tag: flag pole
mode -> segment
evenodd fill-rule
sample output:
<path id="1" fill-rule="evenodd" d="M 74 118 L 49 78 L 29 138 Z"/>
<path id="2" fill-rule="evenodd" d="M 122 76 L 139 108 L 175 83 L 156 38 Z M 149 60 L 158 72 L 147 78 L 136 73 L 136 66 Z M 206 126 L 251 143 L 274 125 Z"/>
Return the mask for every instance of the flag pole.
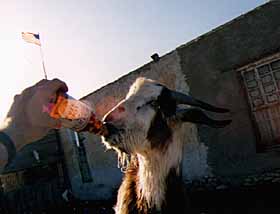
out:
<path id="1" fill-rule="evenodd" d="M 42 47 L 42 45 L 40 45 L 40 51 L 42 63 L 43 70 L 45 79 L 47 79 L 47 75 L 45 67 L 44 58 Z"/>
<path id="2" fill-rule="evenodd" d="M 39 46 L 40 46 L 40 52 L 42 64 L 44 74 L 44 78 L 47 79 L 47 75 L 44 61 L 44 57 L 43 53 L 42 46 L 40 39 L 40 33 L 36 34 L 29 32 L 22 32 L 22 38 L 27 42 L 35 44 Z"/>

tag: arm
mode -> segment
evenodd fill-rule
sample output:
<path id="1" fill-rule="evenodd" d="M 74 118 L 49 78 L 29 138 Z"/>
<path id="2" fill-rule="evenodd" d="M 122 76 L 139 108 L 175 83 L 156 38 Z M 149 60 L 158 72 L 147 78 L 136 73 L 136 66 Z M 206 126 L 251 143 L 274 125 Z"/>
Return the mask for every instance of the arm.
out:
<path id="1" fill-rule="evenodd" d="M 65 83 L 57 79 L 52 80 L 42 80 L 31 87 L 25 89 L 21 94 L 14 97 L 14 101 L 7 115 L 5 120 L 0 129 L 0 141 L 1 145 L 0 152 L 0 165 L 3 165 L 4 162 L 11 162 L 14 157 L 16 152 L 26 145 L 42 138 L 52 129 L 60 127 L 61 123 L 60 120 L 51 118 L 47 110 L 49 103 L 56 99 L 57 91 L 67 92 L 67 87 Z"/>
<path id="2" fill-rule="evenodd" d="M 7 127 L 3 127 L 1 128 L 0 129 L 0 173 L 2 172 L 5 167 L 6 166 L 14 159 L 19 148 L 17 148 L 15 143 L 8 134 L 9 132 Z"/>
<path id="3" fill-rule="evenodd" d="M 5 167 L 8 161 L 8 155 L 6 147 L 2 144 L 2 140 L 1 139 L 0 146 L 0 174 L 1 174 Z"/>

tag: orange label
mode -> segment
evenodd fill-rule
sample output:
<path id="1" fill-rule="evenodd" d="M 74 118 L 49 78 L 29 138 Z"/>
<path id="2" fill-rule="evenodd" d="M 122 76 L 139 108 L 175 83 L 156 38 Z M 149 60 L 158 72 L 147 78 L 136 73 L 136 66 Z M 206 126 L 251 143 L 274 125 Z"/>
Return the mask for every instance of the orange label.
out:
<path id="1" fill-rule="evenodd" d="M 67 99 L 63 96 L 59 95 L 57 99 L 57 101 L 55 105 L 53 107 L 50 113 L 50 116 L 56 119 L 61 118 L 61 111 L 62 113 L 64 108 L 65 109 L 67 105 Z"/>
<path id="2" fill-rule="evenodd" d="M 70 119 L 71 120 L 83 118 L 89 118 L 91 115 L 91 109 L 85 104 L 78 100 L 73 99 L 69 99 L 61 95 L 59 95 L 56 103 L 52 109 L 50 113 L 50 116 L 57 119 L 60 118 Z"/>

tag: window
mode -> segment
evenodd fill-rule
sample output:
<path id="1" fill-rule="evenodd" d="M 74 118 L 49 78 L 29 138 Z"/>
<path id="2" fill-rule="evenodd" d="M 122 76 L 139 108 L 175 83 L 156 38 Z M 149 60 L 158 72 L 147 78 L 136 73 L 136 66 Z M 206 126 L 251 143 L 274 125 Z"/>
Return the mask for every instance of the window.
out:
<path id="1" fill-rule="evenodd" d="M 249 65 L 237 70 L 241 71 L 241 74 L 246 91 L 251 111 L 257 126 L 257 130 L 260 137 L 258 144 L 263 151 L 271 150 L 280 149 L 280 55 L 274 56 Z"/>
<path id="2" fill-rule="evenodd" d="M 242 74 L 247 91 L 250 101 L 251 106 L 254 111 L 262 107 L 267 107 L 267 105 L 279 102 L 280 86 L 280 59 L 264 65 L 257 66 L 253 69 L 243 71 Z"/>

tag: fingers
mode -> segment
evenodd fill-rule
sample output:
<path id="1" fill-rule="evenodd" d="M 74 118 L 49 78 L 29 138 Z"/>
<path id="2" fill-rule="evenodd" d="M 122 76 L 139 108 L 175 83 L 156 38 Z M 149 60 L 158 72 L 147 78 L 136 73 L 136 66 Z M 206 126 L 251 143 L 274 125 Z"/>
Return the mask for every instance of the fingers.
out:
<path id="1" fill-rule="evenodd" d="M 17 93 L 14 97 L 13 101 L 15 102 L 19 102 L 17 101 L 21 99 L 21 96 L 18 94 Z"/>
<path id="2" fill-rule="evenodd" d="M 47 83 L 49 80 L 45 79 L 43 79 L 41 80 L 34 85 L 35 86 L 41 86 Z"/>
<path id="3" fill-rule="evenodd" d="M 57 119 L 50 118 L 44 122 L 44 126 L 50 128 L 60 128 L 61 126 L 61 121 Z"/>
<path id="4" fill-rule="evenodd" d="M 64 93 L 66 93 L 68 90 L 66 83 L 58 79 L 49 80 L 43 79 L 42 79 L 34 85 L 23 90 L 22 94 L 20 95 L 27 96 L 28 94 L 32 94 L 36 91 L 40 91 L 40 93 L 44 94 L 48 94 L 48 95 L 52 94 L 56 94 L 56 92 L 60 91 Z"/>
<path id="5" fill-rule="evenodd" d="M 50 92 L 54 93 L 58 91 L 60 91 L 64 92 L 64 93 L 68 91 L 68 87 L 67 87 L 66 83 L 58 79 L 54 79 L 49 81 L 46 83 L 46 86 Z"/>
<path id="6" fill-rule="evenodd" d="M 29 122 L 34 126 L 54 128 L 56 128 L 60 126 L 61 122 L 52 118 L 49 114 L 48 111 L 48 105 L 56 99 L 57 93 L 58 91 L 67 92 L 68 89 L 66 83 L 58 79 L 49 80 L 43 79 L 37 83 L 30 89 L 30 93 L 25 94 L 30 96 L 24 96 L 26 101 L 25 106 L 25 110 L 26 110 Z"/>
<path id="7" fill-rule="evenodd" d="M 20 95 L 27 96 L 30 94 L 32 94 L 37 90 L 40 88 L 45 86 L 49 81 L 50 80 L 43 79 L 41 80 L 35 84 L 31 86 L 26 88 L 22 91 Z"/>

